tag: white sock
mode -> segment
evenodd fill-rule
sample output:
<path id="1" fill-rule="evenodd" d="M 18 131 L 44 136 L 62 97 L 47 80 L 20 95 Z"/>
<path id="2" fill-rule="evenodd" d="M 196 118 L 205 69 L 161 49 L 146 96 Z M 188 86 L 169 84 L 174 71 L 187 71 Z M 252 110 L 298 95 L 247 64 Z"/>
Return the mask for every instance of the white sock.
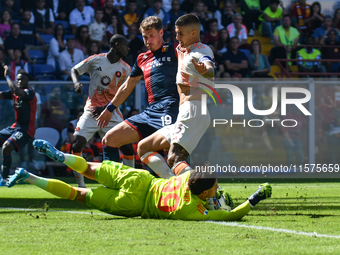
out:
<path id="1" fill-rule="evenodd" d="M 177 162 L 171 169 L 171 171 L 177 175 L 177 176 L 186 172 L 189 171 L 193 170 L 188 164 L 186 161 L 179 161 L 181 162 Z"/>
<path id="2" fill-rule="evenodd" d="M 167 164 L 164 159 L 159 153 L 155 152 L 148 152 L 141 156 L 142 163 L 143 162 L 149 166 L 156 174 L 162 178 L 169 178 L 175 176 L 175 175 L 171 170 Z"/>
<path id="3" fill-rule="evenodd" d="M 123 155 L 123 159 L 122 161 L 123 165 L 129 166 L 130 167 L 135 168 L 135 157 L 133 156 L 129 156 Z"/>
<path id="4" fill-rule="evenodd" d="M 75 171 L 73 171 L 76 181 L 78 185 L 78 187 L 80 187 L 85 188 L 86 186 L 84 180 L 84 176 L 81 174 Z"/>

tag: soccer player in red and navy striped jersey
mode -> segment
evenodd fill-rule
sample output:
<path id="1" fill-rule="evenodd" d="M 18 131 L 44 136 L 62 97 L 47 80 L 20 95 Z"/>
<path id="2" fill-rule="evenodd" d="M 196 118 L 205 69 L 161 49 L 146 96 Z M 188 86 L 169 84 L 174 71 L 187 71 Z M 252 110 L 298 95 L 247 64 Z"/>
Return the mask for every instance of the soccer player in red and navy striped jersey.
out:
<path id="1" fill-rule="evenodd" d="M 27 73 L 19 70 L 17 77 L 17 85 L 11 80 L 8 66 L 4 66 L 5 71 L 4 74 L 8 83 L 10 90 L 0 92 L 0 99 L 9 100 L 13 100 L 15 112 L 15 122 L 10 126 L 0 131 L 0 143 L 2 146 L 2 167 L 1 165 L 2 172 L 0 178 L 0 186 L 5 186 L 5 179 L 7 179 L 9 174 L 12 162 L 11 152 L 14 150 L 18 152 L 22 148 L 33 138 L 36 130 L 35 123 L 37 100 L 34 89 L 28 87 L 29 77 Z"/>

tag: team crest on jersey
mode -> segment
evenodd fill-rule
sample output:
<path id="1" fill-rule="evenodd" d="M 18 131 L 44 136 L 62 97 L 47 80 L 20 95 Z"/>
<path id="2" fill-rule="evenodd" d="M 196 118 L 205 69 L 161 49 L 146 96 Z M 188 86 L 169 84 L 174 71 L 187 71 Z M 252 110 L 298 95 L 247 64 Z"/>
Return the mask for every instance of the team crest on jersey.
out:
<path id="1" fill-rule="evenodd" d="M 107 76 L 103 76 L 101 79 L 101 84 L 104 86 L 108 86 L 111 82 L 111 78 Z"/>
<path id="2" fill-rule="evenodd" d="M 162 52 L 167 52 L 169 47 L 169 45 L 164 45 L 162 48 Z"/>
<path id="3" fill-rule="evenodd" d="M 74 130 L 77 131 L 81 130 L 80 129 L 80 127 L 78 127 Z"/>
<path id="4" fill-rule="evenodd" d="M 115 76 L 119 78 L 120 76 L 121 78 L 121 74 L 122 75 L 120 71 L 117 71 L 115 74 Z"/>

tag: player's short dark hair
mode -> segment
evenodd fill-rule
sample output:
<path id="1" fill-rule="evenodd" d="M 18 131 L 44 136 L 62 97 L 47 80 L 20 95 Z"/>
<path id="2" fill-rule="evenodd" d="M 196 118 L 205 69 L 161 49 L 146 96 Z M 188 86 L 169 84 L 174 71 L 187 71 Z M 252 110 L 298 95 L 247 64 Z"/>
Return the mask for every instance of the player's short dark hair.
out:
<path id="1" fill-rule="evenodd" d="M 199 195 L 203 192 L 207 190 L 212 188 L 215 184 L 217 180 L 217 178 L 215 172 L 212 172 L 207 169 L 204 172 L 202 168 L 202 171 L 193 171 L 190 175 L 188 182 L 189 190 L 190 188 L 191 193 L 195 195 Z"/>
<path id="2" fill-rule="evenodd" d="M 146 30 L 151 30 L 153 28 L 157 30 L 158 31 L 160 31 L 163 27 L 162 21 L 159 17 L 155 16 L 148 16 L 141 22 L 140 27 L 140 32 L 141 30 L 141 29 Z"/>
<path id="3" fill-rule="evenodd" d="M 30 77 L 28 73 L 23 69 L 19 69 L 17 73 L 17 75 L 20 74 L 24 76 L 29 80 L 30 80 Z"/>
<path id="4" fill-rule="evenodd" d="M 199 19 L 196 15 L 192 14 L 185 14 L 177 19 L 175 23 L 175 26 L 179 27 L 186 26 L 190 25 L 201 26 L 200 20 Z"/>
<path id="5" fill-rule="evenodd" d="M 109 43 L 111 48 L 114 47 L 115 44 L 117 43 L 121 43 L 123 41 L 127 41 L 126 37 L 122 35 L 118 34 L 114 34 L 116 35 L 113 35 L 110 39 Z"/>

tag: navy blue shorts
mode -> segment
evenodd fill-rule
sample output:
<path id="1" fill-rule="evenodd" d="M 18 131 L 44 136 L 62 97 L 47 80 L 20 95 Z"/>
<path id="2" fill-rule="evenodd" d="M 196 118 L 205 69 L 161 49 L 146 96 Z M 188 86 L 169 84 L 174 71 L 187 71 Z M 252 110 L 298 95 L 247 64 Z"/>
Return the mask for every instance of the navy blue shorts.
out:
<path id="1" fill-rule="evenodd" d="M 29 135 L 28 134 L 26 130 L 21 130 L 23 129 L 17 128 L 8 127 L 3 129 L 0 132 L 0 141 L 2 145 L 6 140 L 14 146 L 16 152 L 19 152 L 20 148 L 23 148 L 26 144 L 32 140 L 31 136 Z"/>
<path id="2" fill-rule="evenodd" d="M 165 98 L 161 100 L 163 101 L 155 102 L 151 103 L 142 113 L 133 116 L 125 120 L 125 122 L 135 129 L 139 134 L 141 139 L 142 139 L 152 134 L 164 126 L 170 125 L 176 122 L 179 106 L 179 101 L 175 98 Z"/>

